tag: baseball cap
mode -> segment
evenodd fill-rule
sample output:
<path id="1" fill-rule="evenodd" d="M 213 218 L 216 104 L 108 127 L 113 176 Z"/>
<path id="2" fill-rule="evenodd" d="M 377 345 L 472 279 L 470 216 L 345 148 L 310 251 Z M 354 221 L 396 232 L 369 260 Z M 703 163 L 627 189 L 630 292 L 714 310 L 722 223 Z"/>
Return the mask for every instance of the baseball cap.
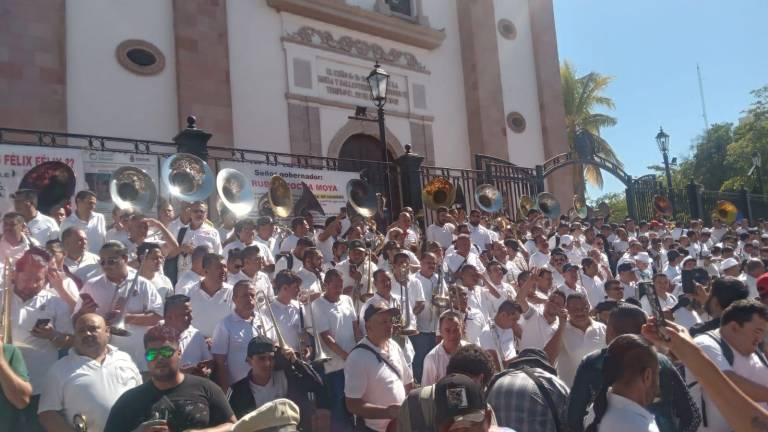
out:
<path id="1" fill-rule="evenodd" d="M 249 341 L 247 348 L 247 357 L 266 353 L 275 352 L 275 343 L 269 338 L 260 334 L 259 336 L 256 336 Z"/>
<path id="2" fill-rule="evenodd" d="M 723 271 L 725 270 L 739 265 L 739 262 L 734 258 L 728 258 L 723 261 L 720 265 L 720 270 Z"/>
<path id="3" fill-rule="evenodd" d="M 572 243 L 573 241 L 573 237 L 570 235 L 564 235 L 560 237 L 560 244 L 563 245 L 568 245 Z"/>
<path id="4" fill-rule="evenodd" d="M 395 307 L 391 307 L 384 302 L 380 302 L 376 303 L 371 303 L 365 311 L 364 314 L 364 321 L 367 322 L 375 315 L 379 313 L 391 313 L 394 315 L 399 315 L 400 313 L 399 309 Z"/>
<path id="5" fill-rule="evenodd" d="M 281 432 L 290 432 L 297 431 L 300 418 L 300 412 L 298 406 L 293 402 L 287 399 L 282 398 L 271 401 L 265 404 L 241 418 L 235 425 L 232 432 L 255 432 L 260 431 Z"/>
<path id="6" fill-rule="evenodd" d="M 349 242 L 349 251 L 357 249 L 364 250 L 365 250 L 365 244 L 360 240 L 353 240 Z"/>
<path id="7" fill-rule="evenodd" d="M 452 427 L 457 426 L 466 426 L 470 423 L 478 423 L 485 419 L 487 404 L 480 384 L 463 374 L 452 374 L 446 376 L 435 384 L 435 424 L 439 427 L 449 422 L 453 423 Z"/>
<path id="8" fill-rule="evenodd" d="M 263 217 L 259 217 L 256 221 L 256 225 L 257 227 L 269 225 L 273 224 L 272 218 L 268 216 L 261 216 Z"/>
<path id="9" fill-rule="evenodd" d="M 652 260 L 650 256 L 647 252 L 641 252 L 634 256 L 635 261 L 637 261 L 650 264 Z"/>

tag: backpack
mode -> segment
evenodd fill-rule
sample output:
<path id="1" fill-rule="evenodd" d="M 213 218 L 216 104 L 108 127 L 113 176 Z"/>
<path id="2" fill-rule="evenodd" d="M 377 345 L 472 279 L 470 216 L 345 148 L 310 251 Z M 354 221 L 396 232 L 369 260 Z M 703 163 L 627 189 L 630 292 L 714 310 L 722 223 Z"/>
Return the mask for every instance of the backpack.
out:
<path id="1" fill-rule="evenodd" d="M 724 357 L 730 366 L 733 366 L 734 360 L 734 353 L 732 348 L 725 342 L 723 338 L 715 334 L 714 331 L 707 331 L 702 334 L 707 336 L 716 342 L 722 351 Z M 708 424 L 703 390 L 700 399 L 701 404 L 702 424 L 705 428 Z M 766 367 L 768 367 L 768 359 L 759 347 L 755 352 L 760 362 Z M 687 386 L 691 388 L 699 383 L 696 380 Z"/>

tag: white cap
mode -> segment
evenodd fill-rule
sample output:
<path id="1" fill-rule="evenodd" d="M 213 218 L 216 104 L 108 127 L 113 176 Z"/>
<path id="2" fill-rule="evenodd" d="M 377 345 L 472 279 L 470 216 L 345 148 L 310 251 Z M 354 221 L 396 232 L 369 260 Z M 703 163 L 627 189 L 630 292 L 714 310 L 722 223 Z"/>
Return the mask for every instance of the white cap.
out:
<path id="1" fill-rule="evenodd" d="M 572 243 L 573 241 L 573 237 L 570 235 L 564 235 L 560 237 L 560 244 L 564 245 L 568 245 Z"/>
<path id="2" fill-rule="evenodd" d="M 725 270 L 739 265 L 739 262 L 734 258 L 728 258 L 723 261 L 720 265 L 720 270 L 723 271 Z"/>
<path id="3" fill-rule="evenodd" d="M 634 256 L 635 261 L 637 262 L 641 262 L 649 264 L 653 261 L 652 260 L 650 256 L 647 252 L 641 252 Z"/>

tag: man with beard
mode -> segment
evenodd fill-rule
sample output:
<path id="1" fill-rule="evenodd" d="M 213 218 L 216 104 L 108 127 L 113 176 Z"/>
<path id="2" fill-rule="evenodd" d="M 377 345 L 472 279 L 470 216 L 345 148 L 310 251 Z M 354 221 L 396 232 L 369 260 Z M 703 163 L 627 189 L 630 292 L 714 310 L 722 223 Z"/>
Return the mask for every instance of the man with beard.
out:
<path id="1" fill-rule="evenodd" d="M 87 420 L 88 431 L 99 432 L 103 430 L 112 405 L 125 391 L 141 384 L 142 380 L 138 370 L 129 355 L 107 344 L 109 337 L 108 326 L 100 315 L 89 313 L 80 316 L 75 323 L 74 348 L 67 356 L 57 361 L 49 371 L 46 380 L 38 409 L 40 422 L 49 431 L 67 430 L 75 416 L 79 415 Z"/>
<path id="2" fill-rule="evenodd" d="M 235 417 L 221 389 L 210 380 L 182 373 L 180 369 L 180 351 L 178 345 L 178 331 L 166 326 L 154 326 L 144 335 L 145 357 L 149 367 L 150 380 L 139 386 L 127 391 L 116 401 L 111 410 L 105 429 L 111 432 L 132 431 L 162 431 L 166 430 L 179 431 L 192 429 L 211 432 L 230 431 L 235 421 Z"/>

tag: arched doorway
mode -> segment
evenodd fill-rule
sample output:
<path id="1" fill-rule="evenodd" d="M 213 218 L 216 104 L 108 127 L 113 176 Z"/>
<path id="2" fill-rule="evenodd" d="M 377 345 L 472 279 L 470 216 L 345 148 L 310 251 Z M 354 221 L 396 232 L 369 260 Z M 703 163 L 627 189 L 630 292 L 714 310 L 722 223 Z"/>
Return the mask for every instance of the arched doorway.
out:
<path id="1" fill-rule="evenodd" d="M 384 155 L 381 142 L 378 138 L 365 134 L 354 134 L 347 138 L 342 145 L 339 154 L 339 170 L 362 172 L 362 177 L 366 178 L 376 192 L 385 194 L 383 165 Z M 387 158 L 389 163 L 390 195 L 390 201 L 387 205 L 390 211 L 386 218 L 388 224 L 392 219 L 392 215 L 398 214 L 401 206 L 398 178 L 394 163 L 394 156 L 391 151 L 387 149 Z"/>

